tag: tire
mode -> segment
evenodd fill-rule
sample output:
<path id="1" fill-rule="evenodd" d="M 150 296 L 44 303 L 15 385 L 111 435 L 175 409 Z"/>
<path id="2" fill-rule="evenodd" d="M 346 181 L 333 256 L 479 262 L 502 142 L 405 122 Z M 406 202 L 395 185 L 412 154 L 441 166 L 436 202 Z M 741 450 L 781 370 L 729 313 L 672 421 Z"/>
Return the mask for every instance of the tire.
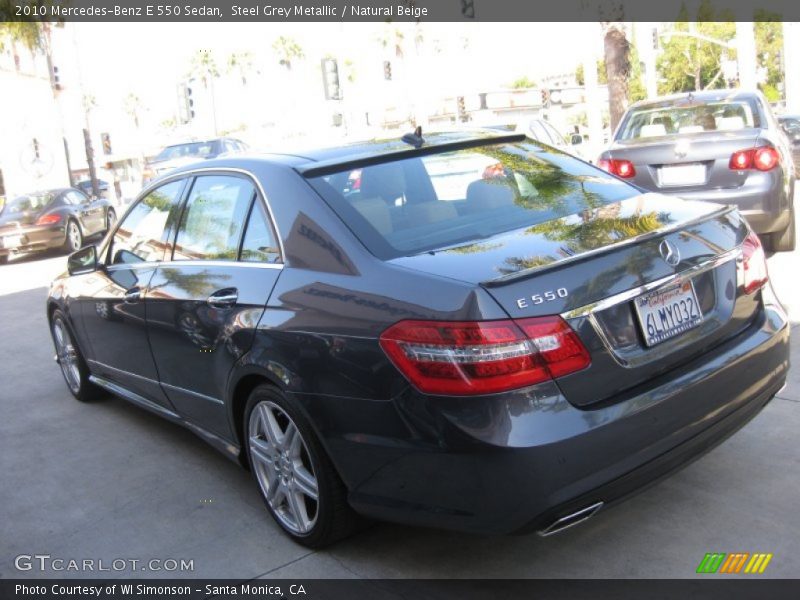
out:
<path id="1" fill-rule="evenodd" d="M 9 261 L 9 256 L 7 255 L 0 255 L 0 265 L 3 265 L 8 263 Z"/>
<path id="2" fill-rule="evenodd" d="M 792 209 L 790 212 L 790 224 L 781 232 L 776 232 L 769 235 L 767 242 L 768 249 L 773 252 L 790 252 L 795 250 L 796 246 L 796 232 L 795 213 Z"/>
<path id="3" fill-rule="evenodd" d="M 53 314 L 51 320 L 51 333 L 56 351 L 56 356 L 66 383 L 69 390 L 76 399 L 83 402 L 96 400 L 104 396 L 103 390 L 89 381 L 89 371 L 64 315 L 58 308 Z"/>
<path id="4" fill-rule="evenodd" d="M 109 208 L 106 215 L 106 222 L 105 233 L 110 232 L 114 226 L 116 222 L 116 214 L 113 209 Z"/>
<path id="5" fill-rule="evenodd" d="M 263 384 L 253 390 L 246 405 L 243 441 L 249 466 L 265 504 L 271 515 L 288 536 L 305 547 L 320 548 L 351 535 L 358 526 L 359 518 L 347 503 L 347 491 L 307 420 L 288 398 L 271 385 Z"/>
<path id="6" fill-rule="evenodd" d="M 80 227 L 76 221 L 71 218 L 66 225 L 64 248 L 69 254 L 80 250 L 83 244 L 83 236 Z"/>

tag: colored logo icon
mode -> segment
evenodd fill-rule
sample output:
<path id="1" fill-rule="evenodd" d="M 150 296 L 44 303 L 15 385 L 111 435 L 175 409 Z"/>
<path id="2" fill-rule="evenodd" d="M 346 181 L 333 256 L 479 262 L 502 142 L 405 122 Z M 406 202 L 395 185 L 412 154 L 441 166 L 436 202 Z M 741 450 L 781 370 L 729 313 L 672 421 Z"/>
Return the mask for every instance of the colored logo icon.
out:
<path id="1" fill-rule="evenodd" d="M 700 574 L 763 574 L 773 557 L 773 553 L 707 553 L 698 566 L 696 572 Z"/>

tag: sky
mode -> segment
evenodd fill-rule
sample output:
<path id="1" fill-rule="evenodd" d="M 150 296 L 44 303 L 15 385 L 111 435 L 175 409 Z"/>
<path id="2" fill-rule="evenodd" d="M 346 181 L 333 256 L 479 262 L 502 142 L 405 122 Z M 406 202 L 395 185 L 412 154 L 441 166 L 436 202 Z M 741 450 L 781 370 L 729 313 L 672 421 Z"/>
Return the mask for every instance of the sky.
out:
<path id="1" fill-rule="evenodd" d="M 279 35 L 294 38 L 304 50 L 307 60 L 317 60 L 328 53 L 347 58 L 380 51 L 377 39 L 385 23 L 195 23 L 191 24 L 169 23 L 137 24 L 115 23 L 75 23 L 83 80 L 100 101 L 135 91 L 144 101 L 155 102 L 164 88 L 174 89 L 176 81 L 185 74 L 192 55 L 199 49 L 210 49 L 219 60 L 233 52 L 249 51 L 264 61 L 275 60 L 271 44 Z M 599 34 L 587 36 L 576 33 L 576 27 L 589 27 L 597 24 L 551 23 L 422 23 L 425 38 L 442 40 L 454 54 L 458 38 L 469 36 L 473 47 L 469 63 L 459 63 L 464 72 L 449 75 L 480 80 L 481 85 L 499 87 L 525 75 L 535 80 L 546 75 L 573 71 L 586 51 L 586 44 L 591 42 L 591 50 L 599 56 L 602 51 L 602 40 Z M 563 43 L 573 37 L 576 43 Z"/>

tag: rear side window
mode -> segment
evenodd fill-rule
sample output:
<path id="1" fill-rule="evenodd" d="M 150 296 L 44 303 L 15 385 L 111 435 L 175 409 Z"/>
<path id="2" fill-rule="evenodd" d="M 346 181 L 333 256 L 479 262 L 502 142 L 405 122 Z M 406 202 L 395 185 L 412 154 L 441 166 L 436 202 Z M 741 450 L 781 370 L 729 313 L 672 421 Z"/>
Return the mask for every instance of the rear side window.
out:
<path id="1" fill-rule="evenodd" d="M 560 152 L 550 152 L 537 144 L 527 143 L 494 145 L 418 157 L 363 167 L 309 179 L 310 183 L 372 253 L 384 260 L 482 240 L 501 233 L 532 226 L 566 215 L 596 208 L 638 194 L 636 189 L 601 171 Z"/>
<path id="2" fill-rule="evenodd" d="M 195 180 L 179 225 L 173 257 L 174 260 L 237 260 L 239 245 L 248 211 L 255 194 L 254 184 L 243 178 L 231 176 L 213 175 L 199 177 Z"/>
<path id="3" fill-rule="evenodd" d="M 692 134 L 713 131 L 734 131 L 744 129 L 761 127 L 758 107 L 754 99 L 739 99 L 702 102 L 694 100 L 682 100 L 666 105 L 647 105 L 631 108 L 617 139 L 625 140 L 643 138 L 655 138 L 679 134 Z"/>
<path id="4" fill-rule="evenodd" d="M 158 261 L 163 259 L 168 235 L 167 232 L 173 222 L 177 219 L 180 197 L 185 181 L 179 180 L 164 185 L 152 191 L 138 202 L 123 219 L 113 237 L 109 253 L 111 264 L 128 264 L 149 261 Z"/>
<path id="5" fill-rule="evenodd" d="M 258 262 L 275 263 L 280 261 L 280 254 L 276 240 L 260 202 L 256 201 L 251 211 L 242 245 L 240 260 L 246 262 Z"/>

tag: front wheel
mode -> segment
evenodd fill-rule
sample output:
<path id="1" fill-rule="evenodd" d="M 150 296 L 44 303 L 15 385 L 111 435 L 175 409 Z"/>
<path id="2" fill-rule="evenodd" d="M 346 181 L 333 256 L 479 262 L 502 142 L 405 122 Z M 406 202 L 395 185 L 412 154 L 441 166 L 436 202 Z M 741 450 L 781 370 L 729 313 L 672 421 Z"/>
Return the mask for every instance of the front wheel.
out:
<path id="1" fill-rule="evenodd" d="M 65 380 L 70 391 L 76 399 L 84 402 L 94 400 L 102 396 L 102 390 L 89 381 L 89 371 L 66 322 L 66 318 L 60 310 L 55 310 L 51 322 L 51 330 L 56 352 L 56 359 L 59 364 Z"/>
<path id="2" fill-rule="evenodd" d="M 251 393 L 246 409 L 246 446 L 249 465 L 269 512 L 284 531 L 297 542 L 311 548 L 320 548 L 345 537 L 354 531 L 359 520 L 346 501 L 346 489 L 302 413 L 277 389 L 265 384 L 258 387 Z"/>

